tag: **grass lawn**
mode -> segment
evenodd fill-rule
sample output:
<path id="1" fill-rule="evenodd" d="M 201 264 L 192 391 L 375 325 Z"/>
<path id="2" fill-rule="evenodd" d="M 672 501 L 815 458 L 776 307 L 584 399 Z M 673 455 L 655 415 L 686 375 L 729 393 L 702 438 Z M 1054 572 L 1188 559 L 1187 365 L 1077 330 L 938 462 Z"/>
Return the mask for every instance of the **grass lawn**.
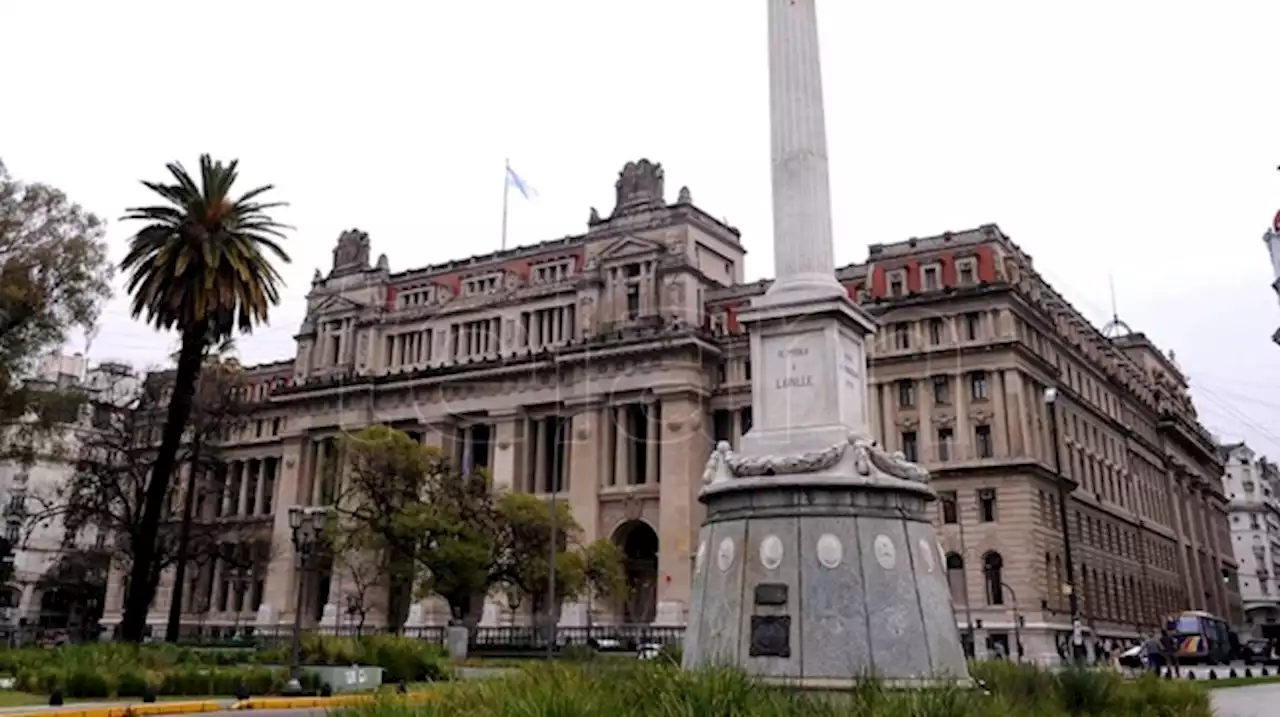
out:
<path id="1" fill-rule="evenodd" d="M 0 708 L 48 705 L 49 696 L 45 695 L 8 690 L 2 690 L 0 694 Z M 69 705 L 79 703 L 140 703 L 142 698 L 132 697 L 125 698 L 108 698 L 66 699 L 65 703 Z M 230 696 L 217 696 L 211 697 L 161 696 L 156 699 L 161 702 L 188 701 L 198 701 L 214 699 L 234 699 Z"/>

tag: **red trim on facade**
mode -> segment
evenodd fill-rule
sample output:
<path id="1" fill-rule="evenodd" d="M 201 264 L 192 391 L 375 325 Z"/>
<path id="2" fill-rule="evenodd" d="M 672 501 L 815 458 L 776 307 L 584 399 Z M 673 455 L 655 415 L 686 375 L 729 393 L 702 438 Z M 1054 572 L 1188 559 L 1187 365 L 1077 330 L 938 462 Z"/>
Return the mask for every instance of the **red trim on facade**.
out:
<path id="1" fill-rule="evenodd" d="M 982 245 L 977 248 L 976 252 L 978 259 L 978 280 L 980 284 L 993 283 L 996 279 L 995 275 L 994 252 L 990 245 Z"/>
<path id="2" fill-rule="evenodd" d="M 915 259 L 909 259 L 904 264 L 906 280 L 906 289 L 909 294 L 913 294 L 918 293 L 921 289 L 920 263 Z"/>

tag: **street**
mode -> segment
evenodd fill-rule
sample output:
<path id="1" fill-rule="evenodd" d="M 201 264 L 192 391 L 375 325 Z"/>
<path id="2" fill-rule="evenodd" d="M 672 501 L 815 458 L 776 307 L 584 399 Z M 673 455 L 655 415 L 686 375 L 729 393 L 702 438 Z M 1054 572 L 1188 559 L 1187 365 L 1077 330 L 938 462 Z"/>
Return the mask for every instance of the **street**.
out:
<path id="1" fill-rule="evenodd" d="M 1280 717 L 1280 682 L 1261 685 L 1223 689 L 1210 692 L 1215 717 Z"/>

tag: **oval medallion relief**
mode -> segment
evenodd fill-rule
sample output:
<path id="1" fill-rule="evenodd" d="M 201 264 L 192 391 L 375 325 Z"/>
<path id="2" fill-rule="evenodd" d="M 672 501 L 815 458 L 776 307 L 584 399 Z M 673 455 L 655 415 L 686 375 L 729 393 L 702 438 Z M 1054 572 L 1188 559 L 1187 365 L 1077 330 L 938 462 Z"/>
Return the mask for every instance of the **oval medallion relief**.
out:
<path id="1" fill-rule="evenodd" d="M 920 539 L 919 544 L 920 550 L 928 573 L 934 572 L 935 568 L 935 560 L 933 551 L 926 539 Z"/>
<path id="2" fill-rule="evenodd" d="M 783 560 L 784 550 L 782 541 L 775 535 L 768 535 L 762 541 L 760 545 L 760 559 L 762 566 L 768 570 L 774 570 L 778 568 Z"/>
<path id="3" fill-rule="evenodd" d="M 722 572 L 726 572 L 733 563 L 735 550 L 734 543 L 731 538 L 724 538 L 719 545 L 717 559 L 717 565 Z"/>
<path id="4" fill-rule="evenodd" d="M 876 537 L 874 541 L 874 553 L 878 562 L 883 569 L 888 570 L 892 570 L 896 564 L 896 549 L 891 539 L 886 535 L 881 534 Z"/>
<path id="5" fill-rule="evenodd" d="M 818 561 L 824 567 L 828 569 L 835 569 L 841 564 L 843 555 L 842 543 L 835 535 L 827 533 L 823 535 L 818 539 L 816 549 Z"/>

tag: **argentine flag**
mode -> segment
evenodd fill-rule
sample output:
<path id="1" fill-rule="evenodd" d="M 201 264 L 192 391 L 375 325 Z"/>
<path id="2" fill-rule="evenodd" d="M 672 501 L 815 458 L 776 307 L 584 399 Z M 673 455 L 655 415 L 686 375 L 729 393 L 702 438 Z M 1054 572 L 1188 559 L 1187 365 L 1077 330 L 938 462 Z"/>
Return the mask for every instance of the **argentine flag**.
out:
<path id="1" fill-rule="evenodd" d="M 513 187 L 526 199 L 531 199 L 537 196 L 537 191 L 524 180 L 507 164 L 506 170 L 508 186 Z"/>

